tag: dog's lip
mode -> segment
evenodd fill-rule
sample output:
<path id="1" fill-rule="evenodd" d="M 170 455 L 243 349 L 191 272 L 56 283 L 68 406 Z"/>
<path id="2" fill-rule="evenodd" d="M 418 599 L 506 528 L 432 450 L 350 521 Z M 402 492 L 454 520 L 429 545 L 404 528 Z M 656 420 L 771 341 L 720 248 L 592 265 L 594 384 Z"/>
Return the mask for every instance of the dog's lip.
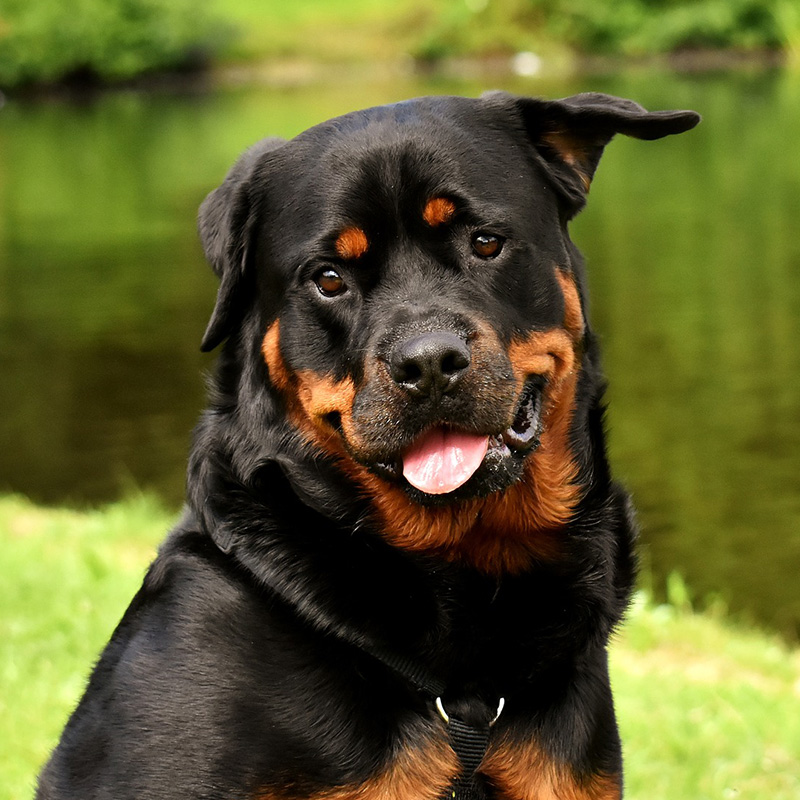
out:
<path id="1" fill-rule="evenodd" d="M 542 427 L 542 414 L 544 381 L 539 375 L 527 381 L 523 390 L 516 414 L 512 423 L 501 435 L 502 441 L 511 449 L 521 453 L 529 451 L 539 446 Z"/>
<path id="2" fill-rule="evenodd" d="M 545 380 L 541 375 L 528 378 L 523 389 L 514 419 L 510 425 L 502 431 L 488 434 L 487 456 L 500 450 L 505 457 L 514 454 L 523 456 L 538 448 L 543 427 L 542 420 Z M 404 482 L 402 453 L 395 457 L 374 462 L 371 467 L 378 475 L 387 479 Z M 435 426 L 431 426 L 416 438 L 423 436 Z"/>

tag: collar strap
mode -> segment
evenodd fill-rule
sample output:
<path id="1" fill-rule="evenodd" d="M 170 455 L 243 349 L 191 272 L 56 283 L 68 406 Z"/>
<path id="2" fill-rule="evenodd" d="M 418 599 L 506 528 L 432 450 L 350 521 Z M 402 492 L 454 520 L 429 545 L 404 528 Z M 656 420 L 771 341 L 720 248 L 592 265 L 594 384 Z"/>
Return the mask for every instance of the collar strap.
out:
<path id="1" fill-rule="evenodd" d="M 442 800 L 487 800 L 488 792 L 484 780 L 476 772 L 488 748 L 491 728 L 500 716 L 505 705 L 505 698 L 500 698 L 496 714 L 493 719 L 483 724 L 471 724 L 447 713 L 441 698 L 445 688 L 444 682 L 431 674 L 423 665 L 378 648 L 372 648 L 362 644 L 361 648 L 408 682 L 416 689 L 433 700 L 437 711 L 446 724 L 449 742 L 459 761 L 461 768 L 459 775 L 443 795 Z"/>
<path id="2" fill-rule="evenodd" d="M 345 635 L 346 640 L 385 665 L 433 702 L 447 729 L 450 744 L 458 758 L 461 768 L 458 776 L 443 796 L 441 800 L 487 800 L 488 795 L 485 783 L 477 770 L 488 748 L 490 729 L 500 715 L 505 704 L 505 698 L 500 698 L 496 715 L 490 722 L 474 725 L 447 714 L 441 700 L 446 688 L 445 683 L 433 674 L 422 664 L 364 641 L 355 641 Z M 229 526 L 220 525 L 211 529 L 211 535 L 218 547 L 228 555 L 234 548 L 236 538 Z M 271 586 L 272 590 L 291 604 L 277 587 Z"/>
<path id="3" fill-rule="evenodd" d="M 492 720 L 483 725 L 471 725 L 453 716 L 448 715 L 442 702 L 441 697 L 437 697 L 435 702 L 437 710 L 446 724 L 450 743 L 458 758 L 462 768 L 460 774 L 444 795 L 442 800 L 486 800 L 488 793 L 485 783 L 477 771 L 488 748 L 491 728 L 500 716 L 505 705 L 505 698 L 500 698 L 496 715 Z"/>

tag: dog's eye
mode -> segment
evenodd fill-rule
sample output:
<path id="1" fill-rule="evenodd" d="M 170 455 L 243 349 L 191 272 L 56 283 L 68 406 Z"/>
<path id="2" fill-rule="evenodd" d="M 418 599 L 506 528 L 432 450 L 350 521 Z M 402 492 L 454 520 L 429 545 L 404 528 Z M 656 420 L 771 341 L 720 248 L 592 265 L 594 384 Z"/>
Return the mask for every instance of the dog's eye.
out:
<path id="1" fill-rule="evenodd" d="M 331 297 L 339 295 L 343 293 L 347 290 L 347 284 L 338 272 L 330 268 L 326 268 L 317 273 L 313 280 L 321 293 L 327 297 Z"/>
<path id="2" fill-rule="evenodd" d="M 480 257 L 486 259 L 496 257 L 501 252 L 504 240 L 500 237 L 492 234 L 484 233 L 475 233 L 472 238 L 472 248 L 474 253 Z"/>

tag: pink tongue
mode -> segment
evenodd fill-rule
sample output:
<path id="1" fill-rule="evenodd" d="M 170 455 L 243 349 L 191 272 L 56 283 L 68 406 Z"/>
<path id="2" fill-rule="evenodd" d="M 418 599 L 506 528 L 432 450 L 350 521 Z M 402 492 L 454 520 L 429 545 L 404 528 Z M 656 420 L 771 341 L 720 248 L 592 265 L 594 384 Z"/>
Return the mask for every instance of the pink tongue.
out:
<path id="1" fill-rule="evenodd" d="M 443 494 L 453 491 L 463 484 L 471 477 L 481 464 L 488 448 L 488 437 L 472 434 L 457 432 L 442 428 L 435 428 L 422 436 L 403 455 L 403 474 L 411 485 L 427 494 Z"/>

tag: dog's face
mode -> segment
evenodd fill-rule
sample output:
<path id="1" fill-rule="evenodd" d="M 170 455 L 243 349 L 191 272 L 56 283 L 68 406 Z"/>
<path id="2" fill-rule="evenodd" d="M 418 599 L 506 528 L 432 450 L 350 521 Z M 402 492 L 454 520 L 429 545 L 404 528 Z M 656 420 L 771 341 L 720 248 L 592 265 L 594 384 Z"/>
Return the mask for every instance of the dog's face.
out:
<path id="1" fill-rule="evenodd" d="M 652 139 L 692 127 L 698 119 L 690 111 L 649 114 L 633 103 L 595 94 L 549 102 L 492 94 L 480 99 L 426 98 L 351 114 L 312 128 L 286 144 L 268 140 L 247 153 L 201 210 L 201 232 L 209 258 L 223 279 L 219 300 L 203 345 L 209 349 L 253 318 L 271 389 L 278 394 L 295 431 L 327 454 L 392 516 L 420 515 L 420 509 L 439 509 L 438 516 L 489 514 L 485 499 L 505 503 L 504 514 L 532 515 L 540 527 L 556 526 L 569 514 L 580 492 L 574 481 L 578 471 L 569 431 L 587 347 L 579 258 L 567 235 L 566 223 L 580 209 L 603 147 L 616 132 Z"/>
<path id="2" fill-rule="evenodd" d="M 561 283 L 568 284 L 570 260 L 559 219 L 559 203 L 541 168 L 521 150 L 486 126 L 469 135 L 448 117 L 434 118 L 430 109 L 399 108 L 370 121 L 352 118 L 315 134 L 301 169 L 283 168 L 287 178 L 278 208 L 268 215 L 256 240 L 274 240 L 274 230 L 284 231 L 277 248 L 262 254 L 260 275 L 280 264 L 284 303 L 265 340 L 264 353 L 272 377 L 295 400 L 298 423 L 333 451 L 340 446 L 353 461 L 407 491 L 418 503 L 452 501 L 504 489 L 520 478 L 525 456 L 538 445 L 544 395 L 571 365 L 581 326 L 565 331 L 565 298 Z M 541 337 L 546 330 L 561 336 Z"/>

